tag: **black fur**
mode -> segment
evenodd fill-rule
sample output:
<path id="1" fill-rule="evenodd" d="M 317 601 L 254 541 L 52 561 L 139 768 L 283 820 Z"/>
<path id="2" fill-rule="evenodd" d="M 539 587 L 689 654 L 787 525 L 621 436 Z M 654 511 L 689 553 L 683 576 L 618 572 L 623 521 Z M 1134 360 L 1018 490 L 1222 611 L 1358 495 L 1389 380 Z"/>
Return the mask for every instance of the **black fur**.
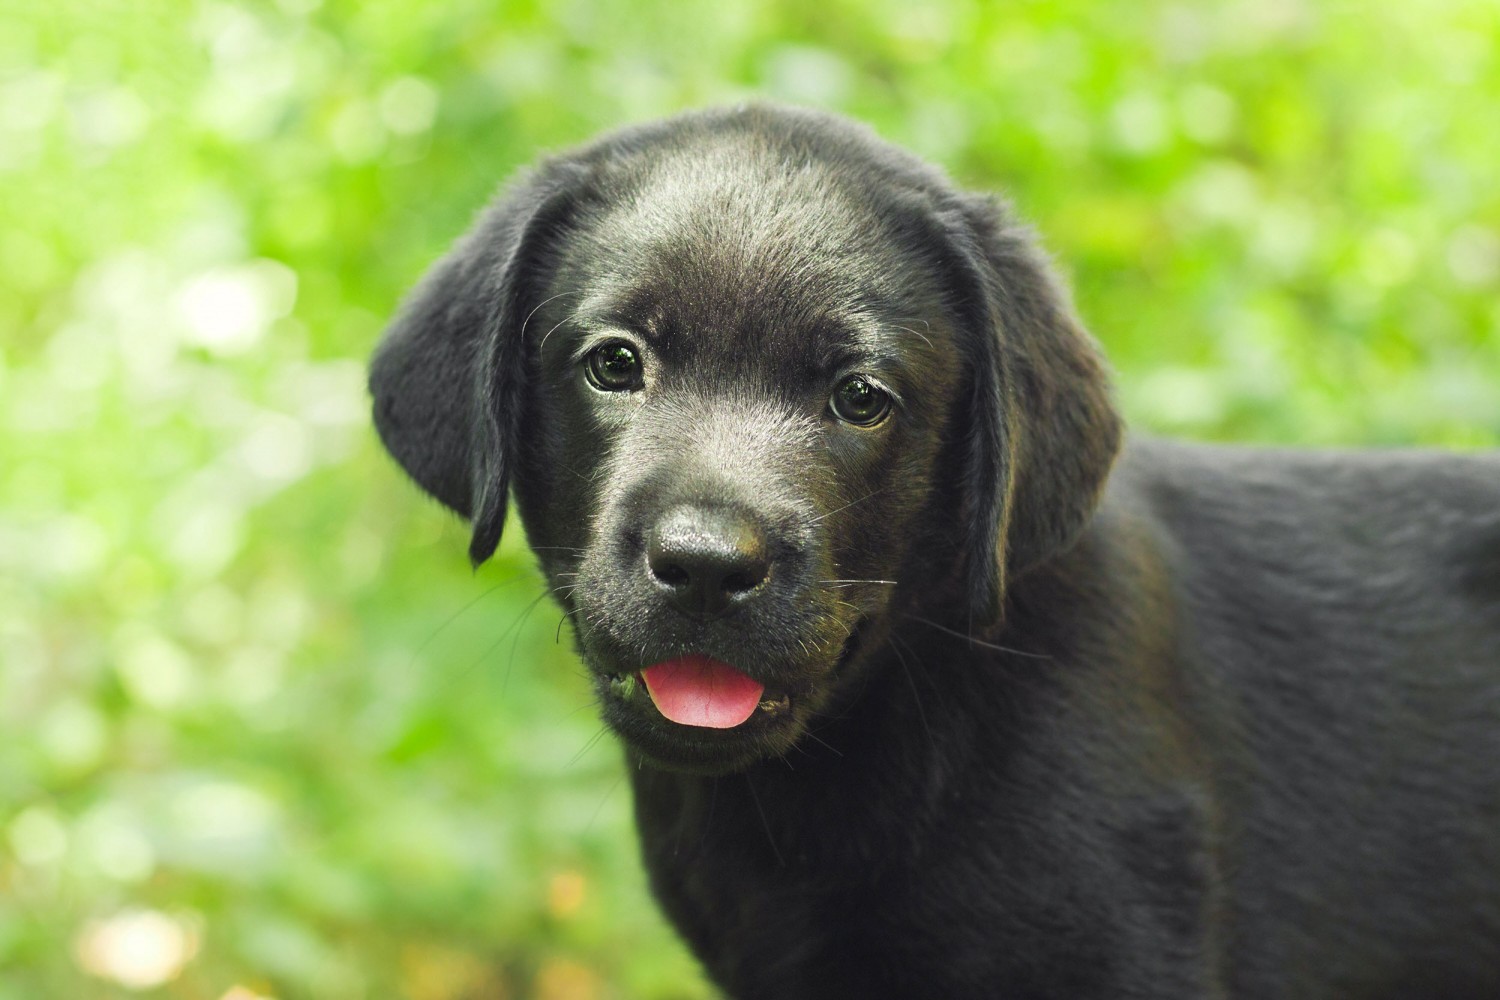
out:
<path id="1" fill-rule="evenodd" d="M 647 866 L 658 900 L 718 983 L 739 998 L 913 997 L 1492 1000 L 1500 990 L 1500 460 L 1492 455 L 1284 452 L 1121 440 L 1102 364 L 1033 243 L 998 203 L 955 191 L 941 174 L 844 121 L 807 111 L 757 107 L 694 114 L 627 130 L 546 163 L 489 211 L 422 284 L 384 340 L 371 368 L 376 422 L 386 445 L 423 488 L 474 522 L 473 559 L 494 551 L 511 487 L 544 573 L 560 593 L 611 724 L 624 738 Z M 645 549 L 667 515 L 741 527 L 770 575 L 715 618 L 673 604 Z M 766 686 L 769 707 L 730 731 L 667 722 L 630 680 L 643 666 L 693 652 L 728 661 Z M 834 419 L 826 400 L 851 371 L 882 381 L 898 399 L 886 421 L 866 429 Z M 623 341 L 644 360 L 640 389 L 601 393 L 581 373 L 591 346 Z"/>

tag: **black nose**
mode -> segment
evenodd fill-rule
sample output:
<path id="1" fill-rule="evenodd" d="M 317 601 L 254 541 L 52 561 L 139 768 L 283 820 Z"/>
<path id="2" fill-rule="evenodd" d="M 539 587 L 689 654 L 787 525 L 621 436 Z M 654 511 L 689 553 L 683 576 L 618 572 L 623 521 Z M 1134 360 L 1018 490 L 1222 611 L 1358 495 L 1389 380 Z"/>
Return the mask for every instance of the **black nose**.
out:
<path id="1" fill-rule="evenodd" d="M 646 534 L 647 565 L 658 584 L 667 589 L 675 606 L 688 613 L 705 617 L 720 615 L 764 583 L 771 569 L 764 532 L 751 517 L 731 509 L 681 506 L 669 510 Z"/>

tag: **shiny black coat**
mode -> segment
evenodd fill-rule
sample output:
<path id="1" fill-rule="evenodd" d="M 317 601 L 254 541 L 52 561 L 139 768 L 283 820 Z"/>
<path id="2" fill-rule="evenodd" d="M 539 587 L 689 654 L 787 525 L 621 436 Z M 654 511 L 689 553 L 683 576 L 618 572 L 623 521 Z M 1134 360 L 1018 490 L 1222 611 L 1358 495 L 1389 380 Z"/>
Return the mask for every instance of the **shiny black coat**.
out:
<path id="1" fill-rule="evenodd" d="M 1480 1000 L 1500 996 L 1500 459 L 1413 452 L 1314 453 L 1123 441 L 1100 360 L 1030 238 L 998 203 L 956 191 L 941 174 L 844 121 L 810 112 L 754 107 L 696 114 L 626 130 L 544 163 L 495 205 L 420 286 L 381 344 L 370 373 L 377 428 L 393 454 L 422 487 L 473 522 L 472 558 L 493 552 L 513 490 L 541 567 L 559 594 L 611 725 L 624 740 L 647 867 L 660 903 L 717 982 L 738 998 L 1241 998 L 1245 1000 Z M 762 584 L 712 615 L 686 613 L 651 575 L 647 542 L 667 517 L 689 525 L 746 524 L 769 567 Z M 631 680 L 643 666 L 692 652 L 725 660 L 767 687 L 769 708 L 733 731 L 698 730 L 665 721 Z M 851 371 L 891 389 L 891 415 L 869 427 L 850 425 L 827 400 Z M 611 392 L 587 381 L 588 358 L 601 345 L 625 344 L 641 360 L 640 384 Z"/>

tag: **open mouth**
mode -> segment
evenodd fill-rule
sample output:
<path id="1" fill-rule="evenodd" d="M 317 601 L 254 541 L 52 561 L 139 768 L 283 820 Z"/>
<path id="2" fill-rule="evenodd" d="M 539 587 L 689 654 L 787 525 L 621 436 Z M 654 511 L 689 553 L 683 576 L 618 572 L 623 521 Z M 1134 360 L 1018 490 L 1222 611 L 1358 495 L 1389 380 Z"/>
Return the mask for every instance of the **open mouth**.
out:
<path id="1" fill-rule="evenodd" d="M 745 767 L 757 760 L 782 756 L 796 744 L 810 721 L 829 706 L 833 666 L 795 670 L 766 668 L 779 679 L 759 679 L 731 664 L 702 652 L 681 654 L 644 667 L 604 670 L 596 674 L 603 718 L 641 760 L 666 769 L 705 774 L 725 774 Z M 834 663 L 843 663 L 858 644 L 858 626 L 846 638 Z M 798 675 L 791 684 L 778 678 L 787 673 Z"/>
<path id="2" fill-rule="evenodd" d="M 789 693 L 769 690 L 731 665 L 700 654 L 691 654 L 634 671 L 603 676 L 604 717 L 633 750 L 649 762 L 667 769 L 717 775 L 742 768 L 759 758 L 779 755 L 791 746 L 799 731 Z"/>
<path id="3" fill-rule="evenodd" d="M 631 703 L 641 700 L 642 692 L 663 718 L 678 725 L 700 729 L 725 730 L 735 729 L 755 716 L 778 716 L 790 707 L 790 698 L 784 693 L 768 692 L 764 685 L 729 664 L 703 655 L 692 654 L 655 664 L 632 673 L 612 675 L 606 678 L 611 694 L 622 702 Z"/>

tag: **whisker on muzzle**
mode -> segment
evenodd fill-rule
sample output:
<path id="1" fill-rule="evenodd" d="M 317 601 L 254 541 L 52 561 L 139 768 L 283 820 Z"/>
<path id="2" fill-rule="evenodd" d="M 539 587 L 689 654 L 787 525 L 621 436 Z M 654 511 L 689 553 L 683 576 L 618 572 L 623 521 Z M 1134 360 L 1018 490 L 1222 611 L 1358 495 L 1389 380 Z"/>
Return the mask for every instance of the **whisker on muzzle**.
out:
<path id="1" fill-rule="evenodd" d="M 571 767 L 578 762 L 591 750 L 596 746 L 609 730 L 609 726 L 603 726 L 570 758 L 565 767 Z"/>
<path id="2" fill-rule="evenodd" d="M 947 634 L 968 641 L 971 645 L 1028 658 L 1047 660 L 1053 659 L 1050 655 L 1029 652 L 979 639 L 971 634 L 957 631 L 930 619 L 907 613 L 904 617 L 927 625 Z"/>
<path id="3" fill-rule="evenodd" d="M 832 516 L 850 508 L 884 491 L 884 486 L 871 491 L 856 499 L 839 507 L 825 513 L 813 519 L 813 523 L 818 523 Z"/>
<path id="4" fill-rule="evenodd" d="M 580 609 L 574 609 L 570 611 L 566 611 L 561 615 L 555 632 L 554 641 L 554 645 L 560 644 L 561 629 L 568 618 L 578 613 Z M 567 588 L 571 594 L 572 588 Z"/>
<path id="5" fill-rule="evenodd" d="M 426 648 L 451 626 L 483 600 L 502 588 L 531 578 L 530 571 L 523 571 L 509 576 L 488 588 L 467 602 L 430 633 L 413 652 L 410 667 L 415 668 L 418 658 Z"/>

